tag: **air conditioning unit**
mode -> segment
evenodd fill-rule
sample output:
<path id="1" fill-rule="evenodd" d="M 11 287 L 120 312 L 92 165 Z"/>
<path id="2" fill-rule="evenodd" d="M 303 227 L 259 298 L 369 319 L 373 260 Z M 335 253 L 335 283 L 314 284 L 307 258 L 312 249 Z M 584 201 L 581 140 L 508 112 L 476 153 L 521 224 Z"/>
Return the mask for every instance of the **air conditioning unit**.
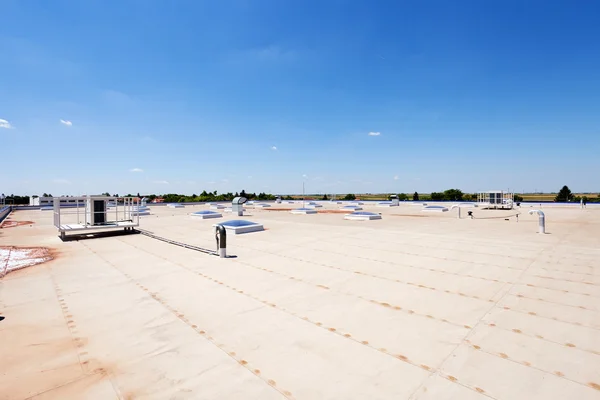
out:
<path id="1" fill-rule="evenodd" d="M 86 223 L 89 225 L 104 225 L 107 221 L 107 200 L 90 197 L 87 199 L 86 208 Z"/>

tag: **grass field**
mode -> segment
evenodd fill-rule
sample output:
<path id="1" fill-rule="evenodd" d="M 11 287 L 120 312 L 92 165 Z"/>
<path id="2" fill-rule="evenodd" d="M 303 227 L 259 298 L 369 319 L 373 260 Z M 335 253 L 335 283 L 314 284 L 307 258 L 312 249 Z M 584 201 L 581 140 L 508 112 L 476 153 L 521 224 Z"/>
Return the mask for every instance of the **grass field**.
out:
<path id="1" fill-rule="evenodd" d="M 556 196 L 556 193 L 527 193 L 523 194 L 518 194 L 527 202 L 553 202 Z M 355 194 L 357 199 L 369 201 L 369 200 L 378 201 L 388 200 L 389 194 L 382 193 L 378 194 L 370 194 Z M 587 196 L 590 199 L 599 197 L 599 193 L 573 193 L 577 197 Z M 305 198 L 310 199 L 320 200 L 324 195 L 307 194 Z M 336 199 L 342 199 L 346 194 L 336 194 Z M 429 193 L 419 193 L 420 196 L 425 197 L 429 197 Z M 302 199 L 302 196 L 295 195 L 297 196 L 291 196 L 295 199 Z M 412 201 L 412 193 L 407 193 L 407 194 Z M 329 199 L 330 195 L 328 195 Z"/>

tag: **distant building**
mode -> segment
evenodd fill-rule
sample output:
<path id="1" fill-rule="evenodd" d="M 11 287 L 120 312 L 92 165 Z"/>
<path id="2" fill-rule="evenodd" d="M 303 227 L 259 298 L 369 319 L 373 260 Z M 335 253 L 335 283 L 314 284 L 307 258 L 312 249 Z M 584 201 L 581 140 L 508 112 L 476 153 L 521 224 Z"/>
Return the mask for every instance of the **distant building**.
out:
<path id="1" fill-rule="evenodd" d="M 29 201 L 29 205 L 32 206 L 38 206 L 42 207 L 53 206 L 54 200 L 53 202 L 53 197 L 36 197 L 30 196 Z M 71 199 L 66 198 L 62 198 L 61 203 L 61 205 L 67 205 L 76 204 L 76 200 L 75 198 Z"/>
<path id="2" fill-rule="evenodd" d="M 40 196 L 38 197 L 30 196 L 29 201 L 29 205 L 32 206 L 49 207 L 53 206 L 54 202 L 54 197 L 48 197 Z M 61 206 L 77 205 L 77 198 L 73 197 L 74 198 L 66 197 L 61 197 L 60 202 Z"/>

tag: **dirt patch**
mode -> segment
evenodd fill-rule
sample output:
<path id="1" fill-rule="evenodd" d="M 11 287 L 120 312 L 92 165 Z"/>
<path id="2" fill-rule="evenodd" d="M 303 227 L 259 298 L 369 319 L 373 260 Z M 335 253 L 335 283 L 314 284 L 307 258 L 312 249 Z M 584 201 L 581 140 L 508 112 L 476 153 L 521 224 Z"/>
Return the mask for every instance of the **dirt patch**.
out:
<path id="1" fill-rule="evenodd" d="M 35 223 L 32 221 L 15 221 L 6 219 L 4 222 L 0 227 L 0 229 L 3 229 L 15 227 L 25 225 L 31 225 Z"/>
<path id="2" fill-rule="evenodd" d="M 3 278 L 7 274 L 14 271 L 31 266 L 43 263 L 52 260 L 57 254 L 48 248 L 38 247 L 0 246 L 0 278 Z"/>

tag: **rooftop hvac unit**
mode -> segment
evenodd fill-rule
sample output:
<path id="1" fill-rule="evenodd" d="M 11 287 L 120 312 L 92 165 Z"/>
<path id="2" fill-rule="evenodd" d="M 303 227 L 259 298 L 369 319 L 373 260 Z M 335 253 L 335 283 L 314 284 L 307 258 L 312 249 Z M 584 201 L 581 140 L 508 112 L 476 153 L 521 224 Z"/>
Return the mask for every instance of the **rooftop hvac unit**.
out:
<path id="1" fill-rule="evenodd" d="M 107 201 L 104 199 L 88 198 L 86 206 L 86 225 L 104 225 L 107 221 Z"/>

